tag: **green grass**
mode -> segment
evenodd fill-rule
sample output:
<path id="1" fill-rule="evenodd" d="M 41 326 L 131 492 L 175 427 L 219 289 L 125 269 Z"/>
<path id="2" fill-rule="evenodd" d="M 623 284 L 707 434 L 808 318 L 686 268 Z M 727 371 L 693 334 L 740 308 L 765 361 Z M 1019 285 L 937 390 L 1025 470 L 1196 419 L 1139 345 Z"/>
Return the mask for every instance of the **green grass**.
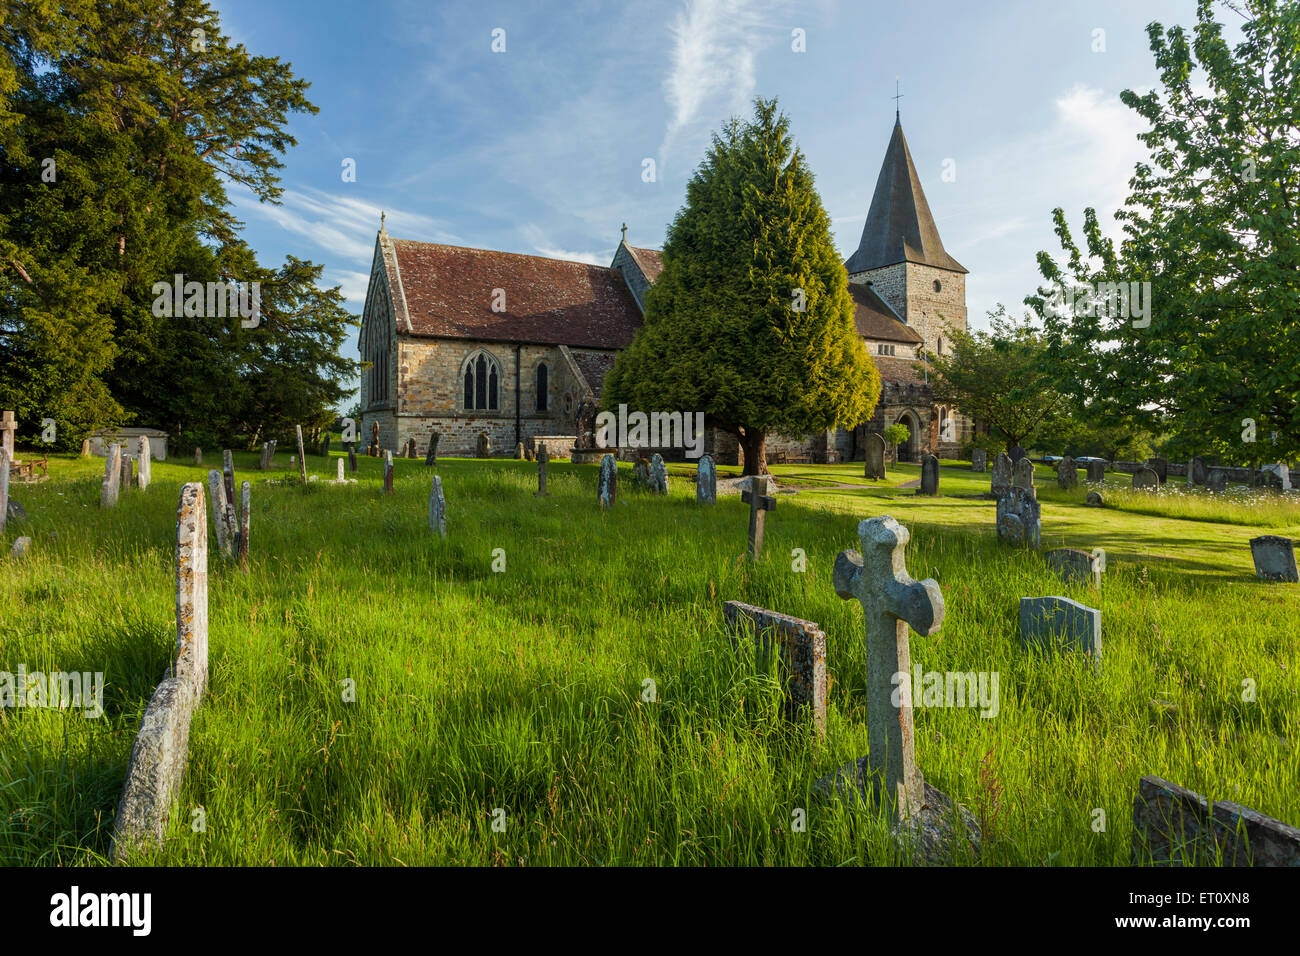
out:
<path id="1" fill-rule="evenodd" d="M 866 482 L 858 465 L 774 467 L 788 494 L 768 518 L 765 557 L 755 566 L 744 561 L 746 510 L 734 495 L 700 508 L 680 467 L 667 500 L 630 492 L 625 471 L 616 508 L 605 515 L 596 506 L 595 467 L 552 462 L 549 498 L 535 499 L 535 465 L 512 461 L 439 463 L 450 511 L 446 541 L 426 527 L 430 468 L 399 459 L 395 497 L 382 495 L 380 462 L 363 458 L 359 485 L 261 485 L 290 474 L 285 453 L 274 476 L 256 471 L 256 454 L 236 454 L 237 468 L 255 483 L 249 574 L 210 558 L 210 691 L 192 726 L 190 767 L 164 849 L 140 861 L 164 864 L 593 864 L 822 865 L 899 863 L 883 823 L 811 796 L 814 780 L 866 752 L 862 608 L 833 594 L 830 566 L 864 517 L 890 513 L 910 528 L 909 572 L 941 581 L 948 615 L 938 635 L 911 638 L 912 660 L 928 671 L 997 671 L 1000 710 L 916 708 L 917 760 L 927 779 L 970 807 L 984 823 L 983 865 L 1127 865 L 1137 779 L 1147 772 L 1300 824 L 1296 745 L 1300 695 L 1300 589 L 1255 580 L 1247 542 L 1261 527 L 1300 537 L 1294 505 L 1182 503 L 1106 490 L 1113 508 L 1084 508 L 1085 488 L 1063 493 L 1039 470 L 1044 547 L 1106 548 L 1109 567 L 1101 594 L 1056 580 L 1037 555 L 998 547 L 991 502 L 979 499 L 990 478 L 946 462 L 937 499 L 897 487 L 920 476 L 917 466 L 892 467 L 888 482 Z M 21 564 L 0 556 L 0 669 L 105 671 L 107 713 L 96 721 L 62 710 L 0 710 L 0 865 L 103 863 L 129 752 L 143 711 L 174 651 L 173 556 L 178 486 L 207 472 L 183 461 L 156 464 L 150 491 L 125 491 L 116 510 L 98 510 L 100 460 L 53 459 L 49 483 L 12 489 L 32 518 L 1 536 L 32 535 L 33 555 Z M 720 625 L 724 600 L 738 599 L 816 621 L 827 631 L 830 699 L 826 742 L 780 720 L 776 676 L 733 650 Z M 1105 664 L 1099 677 L 1082 660 L 1022 653 L 1016 625 L 1019 596 L 1062 593 L 1103 609 Z M 309 470 L 327 480 L 335 464 L 309 455 Z M 807 810 L 807 832 L 791 832 L 794 809 Z M 807 572 L 791 570 L 794 548 L 806 551 Z M 1094 833 L 1094 808 L 1105 810 L 1106 830 Z M 505 810 L 505 832 L 493 831 L 494 809 Z M 494 549 L 504 549 L 505 572 L 493 572 Z M 356 702 L 343 701 L 344 682 L 355 681 Z M 1255 701 L 1243 700 L 1243 681 L 1254 681 Z M 649 679 L 658 699 L 642 700 Z"/>

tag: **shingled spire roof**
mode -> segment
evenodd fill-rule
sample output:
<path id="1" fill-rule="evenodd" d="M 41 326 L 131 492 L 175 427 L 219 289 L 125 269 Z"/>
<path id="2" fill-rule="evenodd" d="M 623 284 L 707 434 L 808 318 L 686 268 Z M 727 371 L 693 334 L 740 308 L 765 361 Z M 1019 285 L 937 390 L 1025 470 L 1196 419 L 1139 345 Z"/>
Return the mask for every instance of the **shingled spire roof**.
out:
<path id="1" fill-rule="evenodd" d="M 906 261 L 962 273 L 968 271 L 946 253 L 928 205 L 901 126 L 897 119 L 877 181 L 874 194 L 859 247 L 845 264 L 850 275 Z"/>

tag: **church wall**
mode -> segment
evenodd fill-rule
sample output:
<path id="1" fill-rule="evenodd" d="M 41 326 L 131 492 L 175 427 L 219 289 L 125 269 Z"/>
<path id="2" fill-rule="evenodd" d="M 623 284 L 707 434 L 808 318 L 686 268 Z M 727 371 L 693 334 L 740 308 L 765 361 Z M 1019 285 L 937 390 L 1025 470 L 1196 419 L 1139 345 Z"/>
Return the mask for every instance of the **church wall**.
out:
<path id="1" fill-rule="evenodd" d="M 649 289 L 649 285 L 634 258 L 623 244 L 619 245 L 610 267 L 618 270 L 622 275 L 642 311 L 644 312 L 646 295 Z"/>

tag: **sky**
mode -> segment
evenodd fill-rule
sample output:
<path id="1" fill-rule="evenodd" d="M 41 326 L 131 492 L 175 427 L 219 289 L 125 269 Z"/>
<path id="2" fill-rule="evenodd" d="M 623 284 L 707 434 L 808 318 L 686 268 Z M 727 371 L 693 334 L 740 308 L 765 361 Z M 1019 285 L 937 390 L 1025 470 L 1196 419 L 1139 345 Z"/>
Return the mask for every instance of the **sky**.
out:
<path id="1" fill-rule="evenodd" d="M 282 204 L 273 206 L 232 188 L 235 211 L 265 265 L 291 254 L 325 265 L 324 281 L 341 287 L 351 310 L 361 312 L 381 210 L 394 237 L 609 264 L 625 222 L 632 245 L 659 248 L 714 131 L 732 116 L 749 116 L 754 96 L 777 97 L 810 164 L 840 252 L 846 257 L 857 247 L 897 109 L 946 251 L 966 267 L 970 326 L 987 327 L 986 313 L 1002 302 L 1014 310 L 1038 285 L 1037 252 L 1059 253 L 1050 212 L 1062 206 L 1078 238 L 1085 207 L 1096 207 L 1109 234 L 1120 236 L 1112 217 L 1145 150 L 1136 137 L 1145 124 L 1118 100 L 1122 89 L 1146 90 L 1158 83 L 1145 26 L 1195 23 L 1195 0 L 932 0 L 920 4 L 849 0 L 642 0 L 632 3 L 419 0 L 214 0 L 226 32 L 256 55 L 277 56 L 311 84 L 308 95 L 320 112 L 294 115 L 289 127 L 298 144 L 284 155 Z M 357 359 L 355 330 L 343 353 Z"/>

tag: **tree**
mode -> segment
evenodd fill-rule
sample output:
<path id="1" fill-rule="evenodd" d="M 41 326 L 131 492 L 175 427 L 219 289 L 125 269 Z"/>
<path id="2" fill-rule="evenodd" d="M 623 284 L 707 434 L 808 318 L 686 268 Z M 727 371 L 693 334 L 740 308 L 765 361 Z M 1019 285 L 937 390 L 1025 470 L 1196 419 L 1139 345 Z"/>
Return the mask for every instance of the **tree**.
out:
<path id="1" fill-rule="evenodd" d="M 1051 359 L 1064 389 L 1108 426 L 1126 422 L 1171 437 L 1166 450 L 1175 454 L 1214 453 L 1229 461 L 1248 462 L 1300 453 L 1300 112 L 1300 5 L 1294 0 L 1253 0 L 1221 6 L 1243 16 L 1241 43 L 1229 48 L 1210 0 L 1199 0 L 1194 31 L 1149 24 L 1148 39 L 1160 76 L 1160 87 L 1142 94 L 1126 89 L 1120 98 L 1150 124 L 1140 138 L 1151 152 L 1151 160 L 1137 165 L 1127 205 L 1117 215 L 1125 235 L 1119 250 L 1102 233 L 1094 209 L 1085 210 L 1086 257 L 1072 239 L 1062 209 L 1053 212 L 1066 263 L 1060 266 L 1044 251 L 1037 259 L 1047 287 L 1024 300 L 1044 316 Z M 1127 296 L 1105 293 L 1097 283 L 1124 284 Z M 1143 309 L 1133 309 L 1134 291 L 1147 302 Z M 1059 305 L 1083 292 L 1072 308 Z"/>
<path id="2" fill-rule="evenodd" d="M 932 387 L 936 402 L 953 405 L 975 420 L 984 422 L 1006 439 L 1007 447 L 1018 445 L 1027 446 L 1039 432 L 1066 410 L 1066 400 L 1056 388 L 1046 358 L 1047 345 L 1027 321 L 1015 321 L 1002 306 L 987 314 L 992 324 L 992 332 L 949 330 L 951 350 L 947 355 L 931 356 Z"/>
<path id="3" fill-rule="evenodd" d="M 794 145 L 788 120 L 774 102 L 758 99 L 752 121 L 731 120 L 712 140 L 712 147 L 687 185 L 686 203 L 670 227 L 663 251 L 664 270 L 648 294 L 644 324 L 610 370 L 603 392 L 607 409 L 622 403 L 643 410 L 703 411 L 708 424 L 736 434 L 744 451 L 744 474 L 765 473 L 765 436 L 775 432 L 797 436 L 868 419 L 880 397 L 880 379 L 856 332 L 845 270 L 832 240 L 830 225 L 803 153 Z"/>
<path id="4" fill-rule="evenodd" d="M 910 431 L 905 424 L 900 422 L 890 425 L 883 430 L 883 436 L 888 443 L 896 449 L 900 445 L 905 442 L 910 438 Z"/>

